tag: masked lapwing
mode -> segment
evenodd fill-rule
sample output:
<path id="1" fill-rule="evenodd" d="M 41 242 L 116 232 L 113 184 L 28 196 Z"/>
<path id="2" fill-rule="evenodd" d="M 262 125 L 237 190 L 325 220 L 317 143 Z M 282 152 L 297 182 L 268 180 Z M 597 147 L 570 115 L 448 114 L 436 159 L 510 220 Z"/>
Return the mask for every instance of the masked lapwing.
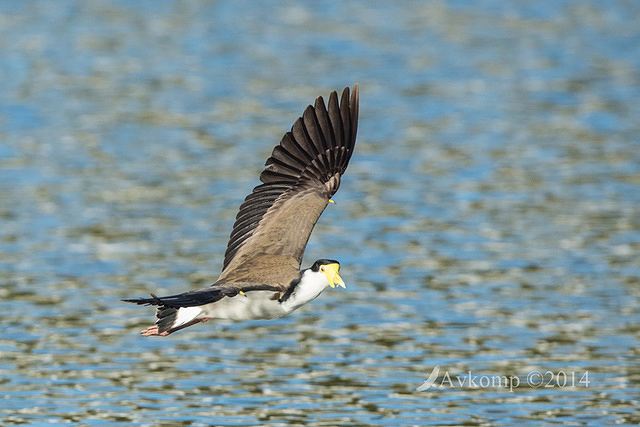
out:
<path id="1" fill-rule="evenodd" d="M 157 306 L 156 323 L 140 332 L 145 336 L 165 336 L 192 325 L 212 319 L 226 319 L 235 321 L 278 318 L 286 315 L 319 296 L 327 287 L 346 286 L 339 274 L 339 262 L 331 259 L 318 259 L 310 268 L 300 269 L 304 252 L 313 227 L 337 190 L 354 150 L 357 131 L 359 104 L 358 84 L 350 95 L 349 87 L 345 88 L 339 101 L 335 91 L 330 94 L 327 106 L 321 96 L 316 99 L 314 106 L 309 106 L 273 150 L 260 176 L 261 184 L 255 187 L 240 206 L 226 250 L 221 276 L 209 287 L 170 296 L 158 297 L 152 293 L 150 298 L 125 299 L 126 302 Z"/>

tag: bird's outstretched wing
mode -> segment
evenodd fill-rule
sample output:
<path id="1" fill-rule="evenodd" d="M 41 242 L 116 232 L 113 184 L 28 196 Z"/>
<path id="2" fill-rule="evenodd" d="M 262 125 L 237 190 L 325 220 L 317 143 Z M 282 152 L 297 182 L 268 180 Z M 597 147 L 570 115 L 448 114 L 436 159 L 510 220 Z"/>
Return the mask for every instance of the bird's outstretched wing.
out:
<path id="1" fill-rule="evenodd" d="M 359 104 L 359 92 L 356 84 L 351 95 L 348 87 L 343 90 L 340 102 L 335 91 L 331 93 L 326 107 L 322 96 L 316 99 L 314 106 L 308 106 L 301 117 L 295 122 L 290 132 L 286 133 L 267 160 L 265 169 L 260 176 L 262 184 L 255 187 L 242 204 L 236 219 L 225 254 L 223 270 L 217 283 L 222 283 L 228 278 L 245 281 L 260 281 L 268 284 L 256 269 L 260 257 L 297 269 L 300 265 L 308 239 L 315 224 L 339 186 L 341 176 L 345 171 L 354 149 L 357 131 Z"/>

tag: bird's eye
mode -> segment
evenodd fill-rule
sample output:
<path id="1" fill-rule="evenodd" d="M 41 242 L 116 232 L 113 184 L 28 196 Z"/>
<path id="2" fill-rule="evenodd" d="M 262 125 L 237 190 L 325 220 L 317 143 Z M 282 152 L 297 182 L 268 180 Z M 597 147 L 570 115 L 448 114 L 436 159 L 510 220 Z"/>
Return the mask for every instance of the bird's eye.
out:
<path id="1" fill-rule="evenodd" d="M 324 272 L 325 271 L 325 267 L 323 266 L 321 266 L 320 269 L 321 272 Z"/>

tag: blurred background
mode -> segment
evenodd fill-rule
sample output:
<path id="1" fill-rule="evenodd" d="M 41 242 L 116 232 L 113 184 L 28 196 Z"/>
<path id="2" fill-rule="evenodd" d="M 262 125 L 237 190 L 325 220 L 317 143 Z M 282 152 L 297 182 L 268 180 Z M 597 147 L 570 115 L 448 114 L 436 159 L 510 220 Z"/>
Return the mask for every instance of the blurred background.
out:
<path id="1" fill-rule="evenodd" d="M 3 425 L 66 423 L 82 425 L 390 425 L 639 424 L 640 393 L 640 3 L 629 1 L 329 1 L 325 2 L 91 1 L 2 1 L 0 5 L 0 419 Z M 360 83 L 360 123 L 357 148 L 339 192 L 320 220 L 308 246 L 304 266 L 319 258 L 339 259 L 348 289 L 328 292 L 285 319 L 243 323 L 209 322 L 161 339 L 144 339 L 137 332 L 153 322 L 153 309 L 120 303 L 125 297 L 175 293 L 209 285 L 217 278 L 237 208 L 254 186 L 268 154 L 309 103 L 352 84 Z M 513 375 L 523 379 L 519 388 L 448 386 L 416 391 L 436 366 L 450 375 Z M 526 375 L 549 370 L 544 384 L 525 384 Z M 573 386 L 561 383 L 561 372 L 576 375 Z M 590 383 L 577 383 L 587 371 Z"/>

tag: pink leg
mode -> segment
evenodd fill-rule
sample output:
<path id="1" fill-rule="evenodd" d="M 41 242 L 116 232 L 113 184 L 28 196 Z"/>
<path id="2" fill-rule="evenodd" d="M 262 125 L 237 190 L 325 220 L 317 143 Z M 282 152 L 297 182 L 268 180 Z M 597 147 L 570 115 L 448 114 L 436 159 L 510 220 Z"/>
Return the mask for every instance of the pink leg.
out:
<path id="1" fill-rule="evenodd" d="M 212 318 L 202 318 L 200 319 L 195 319 L 185 324 L 178 327 L 172 328 L 166 331 L 160 333 L 157 325 L 151 326 L 141 331 L 142 336 L 166 336 L 172 333 L 185 328 L 194 324 L 202 322 L 206 322 Z"/>

